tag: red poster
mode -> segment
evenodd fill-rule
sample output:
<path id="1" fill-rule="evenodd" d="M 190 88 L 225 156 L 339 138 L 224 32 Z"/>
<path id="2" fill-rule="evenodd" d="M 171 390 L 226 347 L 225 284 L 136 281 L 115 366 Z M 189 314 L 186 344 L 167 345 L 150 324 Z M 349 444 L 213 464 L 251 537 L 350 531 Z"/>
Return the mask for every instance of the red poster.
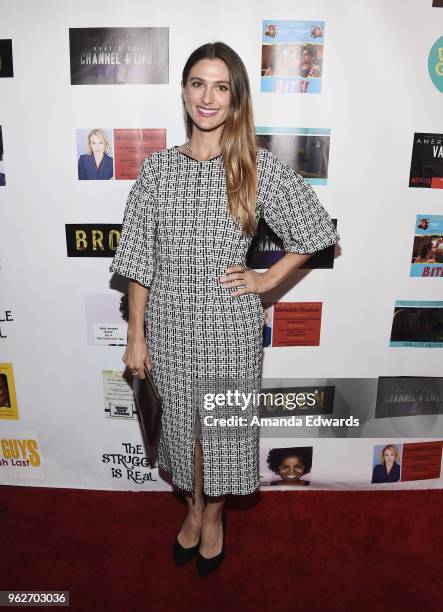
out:
<path id="1" fill-rule="evenodd" d="M 442 441 L 435 442 L 413 443 L 407 443 L 403 444 L 402 461 L 402 468 L 401 481 L 407 481 L 429 479 L 440 477 L 442 455 Z"/>
<path id="2" fill-rule="evenodd" d="M 320 333 L 322 306 L 322 302 L 278 302 L 274 304 L 273 328 L 272 347 L 292 346 L 319 346 L 320 340 Z"/>
<path id="3" fill-rule="evenodd" d="M 145 157 L 156 151 L 163 149 L 166 145 L 166 129 L 114 129 L 114 136 L 115 175 L 115 179 L 120 180 L 136 179 L 138 175 L 140 167 Z"/>

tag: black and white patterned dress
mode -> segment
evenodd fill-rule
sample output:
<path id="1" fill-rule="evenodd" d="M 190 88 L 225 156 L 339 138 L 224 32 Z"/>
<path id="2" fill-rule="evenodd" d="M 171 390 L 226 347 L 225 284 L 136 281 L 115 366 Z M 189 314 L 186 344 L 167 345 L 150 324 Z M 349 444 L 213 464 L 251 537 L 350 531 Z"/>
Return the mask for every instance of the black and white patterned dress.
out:
<path id="1" fill-rule="evenodd" d="M 258 295 L 249 293 L 236 297 L 230 295 L 232 290 L 222 286 L 220 278 L 228 267 L 245 264 L 251 238 L 244 235 L 228 213 L 224 165 L 222 156 L 200 162 L 172 147 L 152 154 L 146 158 L 127 199 L 121 236 L 110 270 L 150 288 L 145 312 L 146 338 L 153 365 L 152 373 L 164 401 L 158 453 L 158 466 L 171 474 L 173 483 L 185 491 L 194 492 L 194 447 L 196 434 L 200 437 L 203 453 L 203 488 L 206 495 L 249 494 L 259 487 L 258 425 L 208 426 L 204 417 L 218 414 L 243 416 L 247 424 L 258 411 L 252 404 L 245 410 L 237 407 L 208 409 L 203 403 L 198 382 L 203 383 L 206 392 L 229 387 L 232 380 L 242 392 L 259 391 L 261 378 L 263 309 Z M 339 235 L 313 189 L 303 178 L 266 149 L 259 147 L 257 151 L 257 219 L 262 216 L 283 242 L 286 251 L 303 254 L 316 252 L 337 242 Z"/>

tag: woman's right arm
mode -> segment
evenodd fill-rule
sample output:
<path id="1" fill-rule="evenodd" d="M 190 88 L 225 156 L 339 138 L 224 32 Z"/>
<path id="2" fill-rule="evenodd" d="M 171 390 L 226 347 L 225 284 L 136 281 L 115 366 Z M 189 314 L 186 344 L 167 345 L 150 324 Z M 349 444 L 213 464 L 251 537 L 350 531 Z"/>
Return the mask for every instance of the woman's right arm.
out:
<path id="1" fill-rule="evenodd" d="M 156 261 L 157 195 L 156 158 L 154 153 L 145 159 L 140 169 L 139 175 L 132 187 L 128 196 L 125 208 L 121 233 L 115 254 L 109 270 L 129 279 L 128 290 L 128 306 L 129 310 L 127 347 L 122 360 L 128 367 L 130 371 L 137 372 L 140 378 L 144 378 L 144 366 L 149 372 L 152 368 L 152 362 L 146 345 L 144 320 L 149 289 L 153 281 Z"/>
<path id="2" fill-rule="evenodd" d="M 128 289 L 128 303 L 129 313 L 127 343 L 127 347 L 122 360 L 131 372 L 137 371 L 140 378 L 145 378 L 144 365 L 150 371 L 152 367 L 152 362 L 147 347 L 145 337 L 144 318 L 146 305 L 148 297 L 148 288 L 132 280 L 129 280 Z"/>

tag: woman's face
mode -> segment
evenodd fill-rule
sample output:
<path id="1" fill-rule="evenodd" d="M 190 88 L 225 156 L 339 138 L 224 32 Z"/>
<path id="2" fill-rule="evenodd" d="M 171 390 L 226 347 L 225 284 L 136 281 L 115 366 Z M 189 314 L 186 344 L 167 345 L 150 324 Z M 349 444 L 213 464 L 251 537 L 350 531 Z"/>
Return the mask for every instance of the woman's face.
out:
<path id="1" fill-rule="evenodd" d="M 394 462 L 395 460 L 395 451 L 394 453 L 393 449 L 386 449 L 384 453 L 384 459 L 386 464 L 390 464 Z"/>
<path id="2" fill-rule="evenodd" d="M 93 154 L 102 153 L 104 153 L 105 149 L 105 143 L 99 136 L 95 135 L 92 135 L 90 139 L 90 144 Z"/>
<path id="3" fill-rule="evenodd" d="M 278 469 L 279 471 L 279 475 L 285 480 L 298 480 L 303 475 L 305 468 L 304 462 L 297 456 L 291 456 L 283 459 Z"/>
<path id="4" fill-rule="evenodd" d="M 307 65 L 311 65 L 313 62 L 313 58 L 309 52 L 308 50 L 304 50 L 302 54 L 303 58 L 303 62 Z"/>
<path id="5" fill-rule="evenodd" d="M 211 131 L 224 124 L 230 111 L 231 93 L 230 80 L 228 68 L 222 60 L 216 59 L 204 59 L 199 61 L 191 68 L 186 85 L 182 90 L 183 97 L 187 111 L 195 125 L 202 131 Z"/>

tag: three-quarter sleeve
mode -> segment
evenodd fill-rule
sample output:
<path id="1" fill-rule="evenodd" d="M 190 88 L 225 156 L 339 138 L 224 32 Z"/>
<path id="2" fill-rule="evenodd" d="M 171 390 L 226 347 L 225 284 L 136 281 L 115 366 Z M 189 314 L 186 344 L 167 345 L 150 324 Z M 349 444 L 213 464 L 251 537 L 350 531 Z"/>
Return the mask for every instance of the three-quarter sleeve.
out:
<path id="1" fill-rule="evenodd" d="M 280 181 L 273 195 L 264 201 L 263 216 L 270 227 L 282 240 L 285 251 L 300 254 L 312 254 L 336 243 L 340 238 L 329 215 L 320 202 L 312 186 L 299 174 L 285 164 L 279 161 L 280 175 Z"/>
<path id="2" fill-rule="evenodd" d="M 156 209 L 156 186 L 150 170 L 149 158 L 146 158 L 140 170 L 139 176 L 133 185 L 128 196 L 124 214 L 121 234 L 114 257 L 109 270 L 123 276 L 136 281 L 149 288 L 153 279 L 155 264 Z"/>

